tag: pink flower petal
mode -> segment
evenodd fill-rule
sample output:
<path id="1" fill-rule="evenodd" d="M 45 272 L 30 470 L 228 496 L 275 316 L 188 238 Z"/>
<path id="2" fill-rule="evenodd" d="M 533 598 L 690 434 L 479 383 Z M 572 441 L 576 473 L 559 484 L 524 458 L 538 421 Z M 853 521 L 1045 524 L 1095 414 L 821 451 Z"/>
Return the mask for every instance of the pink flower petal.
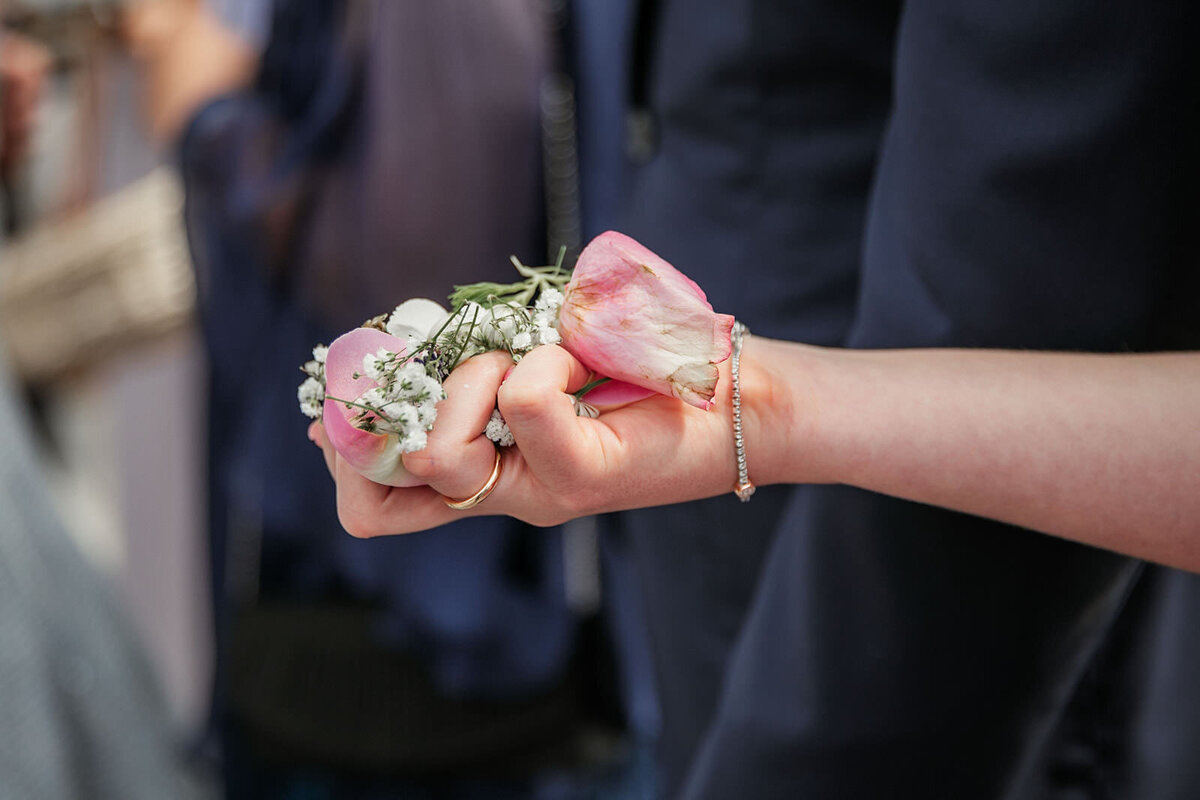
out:
<path id="1" fill-rule="evenodd" d="M 386 485 L 401 487 L 420 485 L 424 483 L 408 473 L 402 464 L 398 438 L 390 435 L 368 433 L 353 426 L 350 420 L 358 411 L 329 398 L 355 400 L 377 384 L 363 374 L 355 380 L 354 373 L 362 371 L 364 355 L 376 353 L 381 349 L 404 354 L 406 346 L 404 341 L 376 329 L 358 328 L 340 336 L 330 345 L 326 360 L 326 399 L 323 412 L 323 422 L 329 441 L 342 457 L 358 472 L 372 481 Z"/>
<path id="2" fill-rule="evenodd" d="M 563 346 L 595 372 L 670 396 L 704 409 L 712 407 L 718 376 L 717 364 L 725 360 L 731 352 L 730 334 L 734 317 L 715 313 L 699 286 L 650 250 L 624 234 L 609 231 L 594 239 L 581 253 L 567 288 L 558 323 Z"/>
<path id="3" fill-rule="evenodd" d="M 615 379 L 594 388 L 581 398 L 586 403 L 601 411 L 609 410 L 636 402 L 658 394 L 653 390 Z"/>

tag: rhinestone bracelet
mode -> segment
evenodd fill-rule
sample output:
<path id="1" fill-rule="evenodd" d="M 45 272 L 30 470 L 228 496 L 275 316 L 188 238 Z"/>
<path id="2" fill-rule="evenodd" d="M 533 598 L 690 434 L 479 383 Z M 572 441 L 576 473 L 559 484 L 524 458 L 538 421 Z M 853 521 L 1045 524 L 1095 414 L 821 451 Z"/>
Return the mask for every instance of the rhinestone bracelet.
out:
<path id="1" fill-rule="evenodd" d="M 734 492 L 742 503 L 748 502 L 754 493 L 756 488 L 749 478 L 745 452 L 741 413 L 740 365 L 743 337 L 750 333 L 748 328 L 740 322 L 735 322 L 732 329 L 732 346 L 731 369 L 733 423 L 738 479 Z"/>

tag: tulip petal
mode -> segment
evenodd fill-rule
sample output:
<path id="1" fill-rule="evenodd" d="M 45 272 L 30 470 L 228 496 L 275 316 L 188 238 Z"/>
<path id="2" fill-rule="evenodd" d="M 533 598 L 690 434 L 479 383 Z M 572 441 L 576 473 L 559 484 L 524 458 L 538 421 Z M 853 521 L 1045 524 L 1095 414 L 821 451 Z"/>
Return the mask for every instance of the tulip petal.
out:
<path id="1" fill-rule="evenodd" d="M 734 317 L 715 313 L 700 287 L 652 251 L 625 235 L 610 231 L 594 239 L 581 253 L 566 291 L 558 323 L 564 347 L 595 372 L 676 398 L 705 410 L 713 405 L 718 375 L 717 365 L 731 354 L 730 335 Z"/>
<path id="2" fill-rule="evenodd" d="M 636 402 L 658 394 L 652 390 L 626 382 L 617 380 L 611 380 L 594 388 L 581 398 L 586 403 L 603 412 Z"/>
<path id="3" fill-rule="evenodd" d="M 404 341 L 381 331 L 368 328 L 358 328 L 341 336 L 330 345 L 326 360 L 326 398 L 323 411 L 323 421 L 329 441 L 342 457 L 359 473 L 371 480 L 385 485 L 401 487 L 415 486 L 424 483 L 407 472 L 402 463 L 398 437 L 394 435 L 370 433 L 354 427 L 350 420 L 358 411 L 329 398 L 334 397 L 346 400 L 355 400 L 377 384 L 365 375 L 354 378 L 355 372 L 362 372 L 363 356 L 381 349 L 403 353 L 406 346 Z"/>

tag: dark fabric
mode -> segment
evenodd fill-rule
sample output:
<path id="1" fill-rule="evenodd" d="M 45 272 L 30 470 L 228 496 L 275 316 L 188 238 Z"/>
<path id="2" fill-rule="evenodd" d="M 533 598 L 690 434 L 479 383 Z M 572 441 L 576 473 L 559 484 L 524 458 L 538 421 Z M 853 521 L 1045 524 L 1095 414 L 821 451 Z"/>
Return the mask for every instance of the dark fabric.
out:
<path id="1" fill-rule="evenodd" d="M 734 786 L 757 797 L 1000 797 L 1034 765 L 1039 749 L 1134 581 L 1139 565 L 1125 558 L 967 517 L 946 518 L 944 512 L 838 486 L 800 496 L 770 558 L 759 593 L 728 674 L 717 720 L 696 760 L 685 796 L 727 797 Z"/>
<path id="2" fill-rule="evenodd" d="M 876 3 L 704 3 L 699 6 L 663 2 L 658 22 L 659 52 L 645 62 L 649 73 L 632 79 L 648 81 L 658 148 L 651 160 L 632 174 L 628 210 L 620 227 L 698 280 L 720 311 L 737 315 L 757 334 L 832 345 L 843 342 L 853 318 L 866 196 L 888 107 L 893 18 Z M 762 563 L 793 492 L 788 487 L 765 487 L 746 506 L 729 497 L 664 509 L 651 509 L 622 515 L 644 583 L 664 720 L 660 749 L 663 789 L 668 797 L 678 788 L 715 707 L 726 662 L 754 590 Z"/>
<path id="3" fill-rule="evenodd" d="M 379 648 L 374 628 L 377 609 L 324 602 L 296 604 L 266 603 L 240 614 L 231 645 L 231 705 L 248 744 L 265 758 L 299 767 L 318 763 L 378 775 L 442 776 L 486 774 L 520 776 L 556 763 L 567 765 L 574 757 L 571 733 L 582 710 L 572 671 L 563 670 L 557 685 L 522 699 L 481 699 L 452 697 L 433 683 L 425 660 L 403 650 Z"/>
<path id="4" fill-rule="evenodd" d="M 576 85 L 580 187 L 580 208 L 584 241 L 619 226 L 620 208 L 627 190 L 623 140 L 628 74 L 626 39 L 635 4 L 630 0 L 574 0 L 571 6 L 571 65 Z M 604 579 L 604 612 L 613 630 L 613 642 L 618 651 L 622 694 L 628 727 L 641 748 L 649 750 L 661 728 L 658 693 L 646 619 L 652 611 L 639 580 L 635 555 L 621 516 L 606 515 L 598 518 Z"/>
<path id="5" fill-rule="evenodd" d="M 976 346 L 1124 351 L 1200 347 L 1196 238 L 1198 66 L 1187 36 L 1200 22 L 1190 3 L 1091 3 L 875 2 L 663 0 L 647 94 L 656 126 L 654 155 L 634 172 L 625 229 L 697 279 L 721 311 L 734 313 L 758 334 L 857 347 Z M 795 488 L 782 508 L 755 501 L 703 531 L 701 509 L 627 514 L 647 586 L 672 611 L 651 616 L 656 656 L 673 670 L 663 697 L 666 794 L 690 797 L 1022 797 L 1041 788 L 1054 730 L 1136 584 L 1141 565 L 1126 559 L 985 521 L 841 487 Z M 765 567 L 746 557 L 735 580 L 744 591 L 712 590 L 700 546 L 724 564 L 770 547 Z M 718 707 L 702 738 L 680 724 L 701 725 L 710 703 Z M 713 619 L 737 618 L 754 597 L 743 626 L 711 625 Z M 728 658 L 719 703 L 708 691 Z"/>
<path id="6" fill-rule="evenodd" d="M 1200 738 L 1200 693 L 1193 688 L 1200 659 L 1200 640 L 1194 634 L 1196 611 L 1200 606 L 1200 575 L 1147 565 L 1104 644 L 1086 670 L 1045 751 L 1045 764 L 1036 770 L 1027 789 L 1016 796 L 1050 800 L 1153 798 L 1157 800 L 1191 800 L 1200 786 L 1200 765 L 1192 755 Z"/>
<path id="7" fill-rule="evenodd" d="M 734 497 L 618 515 L 611 521 L 612 534 L 628 540 L 634 569 L 644 598 L 644 616 L 651 635 L 654 681 L 661 710 L 657 751 L 664 791 L 676 785 L 703 737 L 715 709 L 730 649 L 740 630 L 745 610 L 751 602 L 763 558 L 790 492 L 784 487 L 764 487 L 757 492 L 752 516 Z"/>

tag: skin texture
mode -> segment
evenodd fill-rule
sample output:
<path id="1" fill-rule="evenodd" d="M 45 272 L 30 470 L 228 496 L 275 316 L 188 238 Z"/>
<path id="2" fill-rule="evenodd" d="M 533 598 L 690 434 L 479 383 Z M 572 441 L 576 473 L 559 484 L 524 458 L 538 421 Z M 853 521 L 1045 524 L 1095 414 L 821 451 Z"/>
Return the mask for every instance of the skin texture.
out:
<path id="1" fill-rule="evenodd" d="M 1186 569 L 1200 568 L 1200 354 L 1110 356 L 969 350 L 854 351 L 818 348 L 752 337 L 747 339 L 742 362 L 743 417 L 751 478 L 757 483 L 842 483 L 981 515 Z M 704 411 L 661 396 L 604 413 L 596 420 L 575 417 L 567 393 L 583 385 L 588 371 L 560 347 L 542 347 L 514 367 L 502 353 L 475 358 L 452 374 L 427 450 L 405 456 L 405 465 L 430 487 L 391 489 L 373 484 L 350 471 L 329 447 L 318 425 L 310 430 L 336 479 L 343 523 L 352 535 L 371 536 L 425 529 L 470 514 L 509 514 L 536 524 L 550 524 L 586 514 L 689 500 L 729 492 L 735 481 L 727 363 L 722 365 L 714 410 Z M 518 444 L 504 452 L 504 472 L 494 494 L 469 513 L 448 510 L 438 496 L 467 497 L 486 481 L 492 466 L 491 444 L 480 435 L 494 401 L 505 416 Z"/>

